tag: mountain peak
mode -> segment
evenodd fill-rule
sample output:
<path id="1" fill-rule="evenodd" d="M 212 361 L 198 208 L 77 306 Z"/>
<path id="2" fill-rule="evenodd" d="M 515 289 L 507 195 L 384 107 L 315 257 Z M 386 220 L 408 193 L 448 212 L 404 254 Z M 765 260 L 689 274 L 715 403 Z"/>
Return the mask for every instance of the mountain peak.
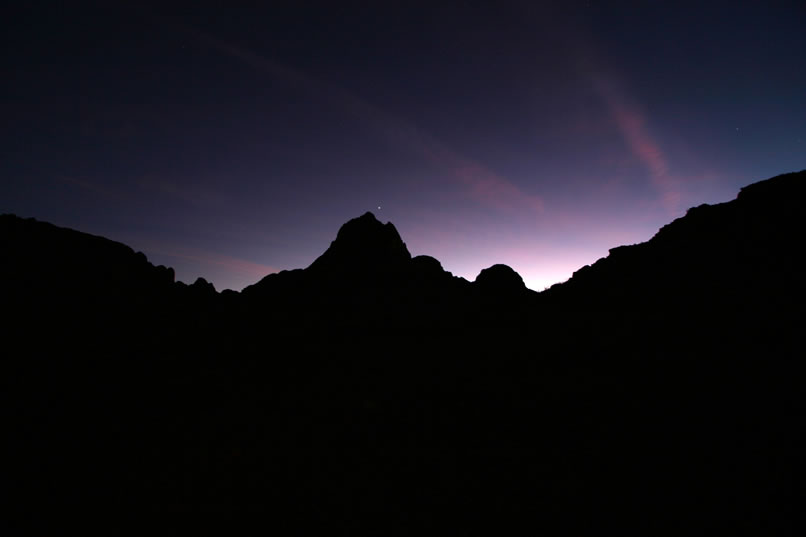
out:
<path id="1" fill-rule="evenodd" d="M 348 234 L 353 235 L 361 233 L 371 233 L 371 230 L 378 229 L 385 224 L 379 221 L 372 212 L 367 211 L 367 212 L 360 216 L 350 220 L 341 226 L 337 235 L 336 241 Z M 389 226 L 394 227 L 391 223 L 388 223 Z"/>
<path id="2" fill-rule="evenodd" d="M 390 267 L 397 266 L 410 260 L 411 256 L 394 225 L 390 222 L 383 224 L 370 212 L 366 212 L 362 216 L 352 219 L 341 226 L 335 239 L 331 244 L 327 251 L 318 258 L 308 268 L 315 271 L 322 270 L 334 270 L 338 271 L 346 269 Z"/>

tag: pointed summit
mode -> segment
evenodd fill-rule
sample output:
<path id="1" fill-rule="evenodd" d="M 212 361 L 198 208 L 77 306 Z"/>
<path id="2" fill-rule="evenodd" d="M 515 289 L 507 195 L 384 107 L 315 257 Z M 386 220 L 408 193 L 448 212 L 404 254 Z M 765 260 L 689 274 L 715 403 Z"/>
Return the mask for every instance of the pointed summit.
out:
<path id="1" fill-rule="evenodd" d="M 390 223 L 382 224 L 370 211 L 347 222 L 340 229 L 335 240 L 331 244 L 327 251 L 312 263 L 308 269 L 314 272 L 322 271 L 367 270 L 387 269 L 398 267 L 410 260 L 411 256 L 394 225 Z"/>

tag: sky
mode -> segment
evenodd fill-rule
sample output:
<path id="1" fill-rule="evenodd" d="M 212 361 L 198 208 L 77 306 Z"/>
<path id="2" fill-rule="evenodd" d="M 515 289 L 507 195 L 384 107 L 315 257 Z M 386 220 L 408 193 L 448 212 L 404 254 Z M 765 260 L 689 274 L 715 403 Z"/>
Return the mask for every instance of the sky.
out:
<path id="1" fill-rule="evenodd" d="M 482 269 L 499 262 L 513 267 L 535 291 L 564 280 L 617 246 L 645 241 L 691 206 L 732 200 L 742 186 L 783 173 L 806 168 L 806 6 L 802 2 L 566 1 L 556 2 L 247 2 L 188 2 L 22 3 L 4 14 L 0 100 L 0 213 L 13 213 L 121 241 L 146 254 L 152 263 L 173 266 L 179 280 L 190 283 L 201 275 L 218 288 L 239 290 L 274 271 L 305 267 L 326 250 L 343 223 L 368 211 L 395 225 L 412 254 L 436 256 L 446 270 L 472 281 Z"/>

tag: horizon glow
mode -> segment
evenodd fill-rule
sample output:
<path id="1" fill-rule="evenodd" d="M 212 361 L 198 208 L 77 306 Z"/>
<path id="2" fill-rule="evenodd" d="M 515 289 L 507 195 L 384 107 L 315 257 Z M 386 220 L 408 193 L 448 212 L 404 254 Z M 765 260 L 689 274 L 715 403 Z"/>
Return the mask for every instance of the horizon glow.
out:
<path id="1" fill-rule="evenodd" d="M 446 6 L 372 5 L 357 13 L 334 6 L 220 8 L 198 5 L 183 11 L 147 2 L 135 10 L 115 6 L 89 11 L 66 7 L 43 11 L 17 5 L 8 39 L 13 51 L 4 87 L 4 158 L 0 163 L 0 210 L 115 239 L 145 253 L 151 262 L 174 267 L 178 280 L 190 283 L 202 276 L 220 289 L 240 289 L 275 271 L 306 267 L 325 251 L 343 223 L 368 211 L 395 225 L 412 255 L 431 255 L 448 271 L 472 281 L 482 269 L 499 262 L 513 267 L 534 291 L 562 281 L 617 246 L 645 241 L 692 206 L 729 201 L 747 184 L 806 167 L 806 71 L 802 5 L 786 1 L 772 6 L 639 6 L 627 1 L 581 7 L 562 2 L 531 6 L 518 1 L 450 9 Z"/>

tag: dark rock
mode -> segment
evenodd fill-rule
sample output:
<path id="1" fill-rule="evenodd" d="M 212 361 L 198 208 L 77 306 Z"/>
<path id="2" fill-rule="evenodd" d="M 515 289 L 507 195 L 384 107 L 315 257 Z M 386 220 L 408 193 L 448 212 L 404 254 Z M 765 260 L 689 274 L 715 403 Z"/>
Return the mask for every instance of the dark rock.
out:
<path id="1" fill-rule="evenodd" d="M 441 274 L 445 272 L 440 262 L 436 259 L 430 256 L 424 255 L 420 255 L 412 258 L 412 269 L 423 274 Z"/>
<path id="2" fill-rule="evenodd" d="M 159 280 L 166 284 L 173 284 L 175 281 L 175 270 L 171 267 L 167 267 L 163 265 L 157 265 L 155 271 Z"/>
<path id="3" fill-rule="evenodd" d="M 104 238 L 59 227 L 32 219 L 24 219 L 11 215 L 0 215 L 0 274 L 3 278 L 1 285 L 14 295 L 29 293 L 55 297 L 82 294 L 88 299 L 106 301 L 119 300 L 124 297 L 143 298 L 156 293 L 166 293 L 174 281 L 173 270 L 162 267 L 153 267 L 142 252 L 136 253 L 127 246 Z"/>
<path id="4" fill-rule="evenodd" d="M 515 294 L 525 292 L 526 288 L 521 276 L 509 266 L 502 264 L 496 264 L 481 271 L 474 282 L 477 287 L 485 292 L 494 293 Z"/>
<path id="5" fill-rule="evenodd" d="M 412 257 L 392 223 L 381 224 L 370 211 L 362 216 L 351 220 L 341 227 L 336 238 L 325 253 L 315 260 L 306 270 L 313 272 L 335 272 L 339 273 L 357 270 L 363 272 L 385 270 L 398 270 Z"/>
<path id="6" fill-rule="evenodd" d="M 191 290 L 195 292 L 207 295 L 216 294 L 215 286 L 212 283 L 208 282 L 202 277 L 198 277 L 195 281 L 190 287 Z"/>
<path id="7" fill-rule="evenodd" d="M 444 270 L 440 262 L 431 256 L 421 255 L 413 258 L 409 264 L 410 270 L 410 277 L 415 281 L 423 285 L 433 285 L 444 284 L 453 278 L 451 273 Z"/>
<path id="8" fill-rule="evenodd" d="M 803 321 L 806 293 L 799 255 L 804 236 L 803 193 L 806 171 L 747 186 L 733 202 L 699 206 L 663 228 L 647 243 L 613 248 L 607 257 L 577 271 L 570 280 L 538 295 L 526 289 L 518 273 L 503 264 L 484 269 L 472 284 L 447 272 L 430 256 L 411 257 L 395 228 L 367 214 L 344 225 L 327 251 L 308 268 L 271 274 L 241 292 L 218 292 L 202 278 L 188 287 L 123 244 L 28 219 L 0 215 L 0 297 L 5 316 L 2 335 L 5 445 L 12 463 L 3 477 L 12 512 L 103 511 L 120 520 L 174 514 L 193 530 L 196 513 L 216 513 L 223 520 L 257 526 L 238 533 L 330 533 L 336 520 L 344 533 L 366 534 L 389 528 L 402 534 L 457 532 L 487 534 L 686 533 L 694 526 L 710 533 L 802 535 L 803 433 Z M 39 517 L 42 535 L 62 519 Z"/>

